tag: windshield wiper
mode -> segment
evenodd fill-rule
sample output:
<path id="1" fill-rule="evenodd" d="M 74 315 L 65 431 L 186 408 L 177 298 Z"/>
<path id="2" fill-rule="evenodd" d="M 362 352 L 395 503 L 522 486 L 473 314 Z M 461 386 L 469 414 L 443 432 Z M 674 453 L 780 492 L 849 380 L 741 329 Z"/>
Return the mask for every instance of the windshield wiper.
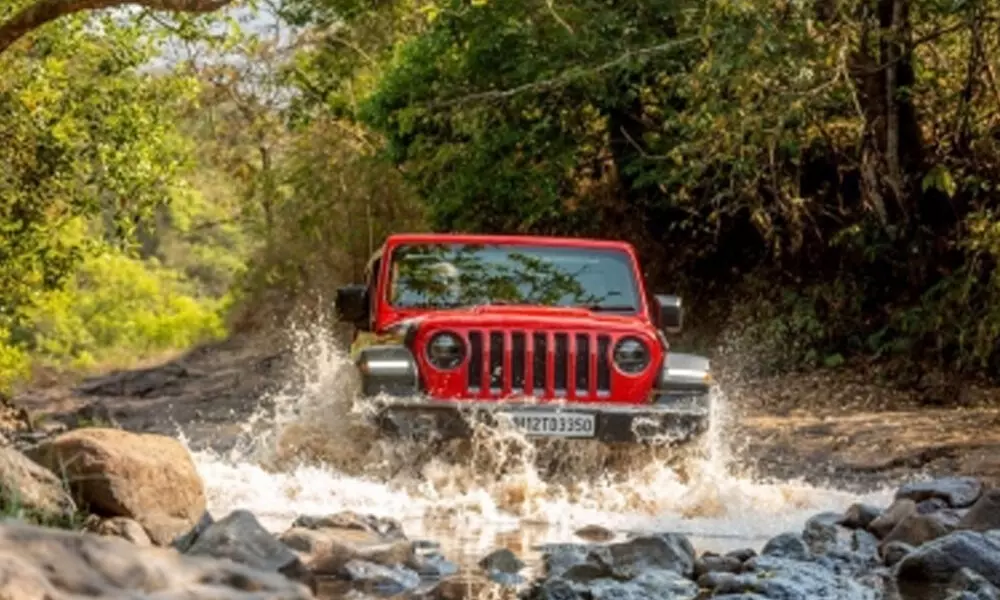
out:
<path id="1" fill-rule="evenodd" d="M 581 307 L 594 312 L 633 312 L 636 310 L 634 306 L 628 305 L 607 305 L 593 304 L 591 305 L 581 305 Z"/>

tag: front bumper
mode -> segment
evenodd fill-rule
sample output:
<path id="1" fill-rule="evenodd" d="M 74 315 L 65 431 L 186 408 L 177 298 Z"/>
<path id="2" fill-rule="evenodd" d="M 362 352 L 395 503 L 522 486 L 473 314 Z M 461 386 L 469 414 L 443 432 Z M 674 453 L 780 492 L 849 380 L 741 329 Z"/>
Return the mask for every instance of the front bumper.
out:
<path id="1" fill-rule="evenodd" d="M 389 435 L 412 438 L 445 440 L 472 437 L 477 423 L 488 427 L 511 426 L 528 436 L 609 442 L 654 443 L 682 443 L 698 436 L 707 430 L 709 423 L 708 396 L 681 398 L 672 404 L 630 405 L 603 403 L 576 403 L 568 404 L 467 400 L 453 401 L 431 400 L 402 400 L 388 402 L 378 409 L 375 420 L 380 429 Z"/>

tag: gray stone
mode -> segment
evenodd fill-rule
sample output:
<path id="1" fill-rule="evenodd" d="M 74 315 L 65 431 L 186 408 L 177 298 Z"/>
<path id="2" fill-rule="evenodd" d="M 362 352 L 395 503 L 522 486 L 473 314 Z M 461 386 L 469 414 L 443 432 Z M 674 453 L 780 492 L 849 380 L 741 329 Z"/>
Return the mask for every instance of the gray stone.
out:
<path id="1" fill-rule="evenodd" d="M 315 581 L 298 556 L 263 527 L 253 514 L 245 510 L 236 510 L 220 520 L 209 525 L 186 550 L 185 554 L 193 556 L 208 556 L 216 558 L 226 558 L 255 569 L 281 573 L 315 588 Z"/>
<path id="2" fill-rule="evenodd" d="M 910 499 L 917 503 L 934 498 L 939 498 L 947 502 L 951 508 L 964 508 L 972 505 L 981 496 L 983 489 L 982 481 L 973 477 L 947 477 L 928 481 L 914 482 L 903 486 L 896 493 L 896 499 Z"/>
<path id="3" fill-rule="evenodd" d="M 787 558 L 802 561 L 808 561 L 811 557 L 811 553 L 806 543 L 800 535 L 791 532 L 787 532 L 771 538 L 765 545 L 761 552 L 762 556 L 769 556 Z"/>
<path id="4" fill-rule="evenodd" d="M 694 572 L 694 577 L 698 578 L 705 573 L 716 572 L 740 573 L 743 562 L 732 556 L 703 556 L 695 561 Z"/>
<path id="5" fill-rule="evenodd" d="M 361 560 L 350 560 L 344 566 L 341 575 L 344 579 L 352 582 L 356 587 L 365 591 L 388 595 L 396 595 L 417 588 L 421 582 L 420 576 L 416 573 L 403 567 L 381 565 Z"/>
<path id="6" fill-rule="evenodd" d="M 854 529 L 865 529 L 877 518 L 884 512 L 878 507 L 862 503 L 855 503 L 848 508 L 839 523 L 846 527 Z"/>
<path id="7" fill-rule="evenodd" d="M 615 572 L 620 576 L 631 578 L 648 569 L 665 569 L 674 571 L 686 577 L 693 577 L 694 569 L 695 551 L 688 538 L 681 534 L 666 533 L 662 534 L 648 535 L 634 537 L 626 541 L 607 545 Z"/>
<path id="8" fill-rule="evenodd" d="M 884 564 L 888 567 L 892 567 L 899 563 L 902 559 L 913 551 L 914 547 L 903 542 L 895 541 L 884 545 L 881 552 Z"/>
<path id="9" fill-rule="evenodd" d="M 903 498 L 897 500 L 881 515 L 869 524 L 868 529 L 870 531 L 881 539 L 888 535 L 903 519 L 911 514 L 916 513 L 916 502 L 908 498 Z"/>
<path id="10" fill-rule="evenodd" d="M 525 563 L 518 558 L 511 550 L 505 548 L 496 550 L 480 560 L 478 564 L 486 572 L 494 571 L 511 574 L 518 573 L 525 567 Z"/>
<path id="11" fill-rule="evenodd" d="M 983 531 L 1000 529 L 1000 489 L 995 488 L 986 491 L 959 521 L 955 526 L 959 529 L 966 529 L 974 531 Z"/>
<path id="12" fill-rule="evenodd" d="M 993 585 L 1000 585 L 1000 540 L 993 536 L 971 531 L 957 531 L 918 547 L 900 561 L 895 570 L 895 584 L 902 600 L 935 600 L 946 596 L 953 580 L 962 569 L 970 569 L 983 577 Z"/>

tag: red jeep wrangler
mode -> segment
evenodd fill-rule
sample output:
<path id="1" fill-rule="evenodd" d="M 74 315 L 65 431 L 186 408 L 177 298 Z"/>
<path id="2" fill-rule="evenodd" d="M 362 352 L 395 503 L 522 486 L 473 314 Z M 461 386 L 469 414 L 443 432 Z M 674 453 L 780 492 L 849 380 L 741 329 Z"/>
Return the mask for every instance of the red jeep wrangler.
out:
<path id="1" fill-rule="evenodd" d="M 503 417 L 528 435 L 596 439 L 607 442 L 684 441 L 704 432 L 708 425 L 712 379 L 707 358 L 672 352 L 664 333 L 680 330 L 683 310 L 678 296 L 648 295 L 633 247 L 623 242 L 550 237 L 434 234 L 392 235 L 372 259 L 367 284 L 339 288 L 336 301 L 338 318 L 360 330 L 394 339 L 361 349 L 356 358 L 363 396 L 383 400 L 376 421 L 384 430 L 394 435 L 417 436 L 424 434 L 447 439 L 471 435 L 470 416 L 495 423 Z"/>

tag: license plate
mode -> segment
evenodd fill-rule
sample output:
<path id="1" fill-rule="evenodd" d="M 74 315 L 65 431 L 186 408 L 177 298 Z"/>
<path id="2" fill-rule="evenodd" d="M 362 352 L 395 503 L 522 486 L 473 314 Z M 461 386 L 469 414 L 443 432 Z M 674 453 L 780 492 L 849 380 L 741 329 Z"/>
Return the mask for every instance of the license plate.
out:
<path id="1" fill-rule="evenodd" d="M 527 411 L 523 412 L 505 412 L 504 415 L 512 421 L 515 427 L 530 435 L 554 437 L 593 437 L 596 432 L 596 420 L 594 415 L 581 413 L 567 412 L 546 412 Z"/>

